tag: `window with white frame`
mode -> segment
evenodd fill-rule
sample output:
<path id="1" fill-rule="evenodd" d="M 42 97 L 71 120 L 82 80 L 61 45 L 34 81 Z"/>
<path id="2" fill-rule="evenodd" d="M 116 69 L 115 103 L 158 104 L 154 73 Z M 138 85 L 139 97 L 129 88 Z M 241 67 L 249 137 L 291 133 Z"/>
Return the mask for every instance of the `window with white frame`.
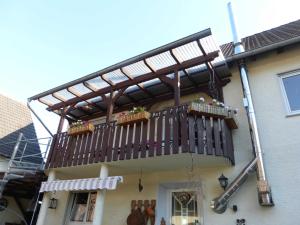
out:
<path id="1" fill-rule="evenodd" d="M 283 93 L 288 114 L 300 114 L 300 69 L 299 71 L 280 75 L 281 86 Z"/>
<path id="2" fill-rule="evenodd" d="M 71 209 L 71 213 L 70 220 L 72 222 L 91 222 L 93 221 L 93 217 L 96 199 L 96 192 L 93 192 L 89 193 L 74 193 L 73 202 Z"/>

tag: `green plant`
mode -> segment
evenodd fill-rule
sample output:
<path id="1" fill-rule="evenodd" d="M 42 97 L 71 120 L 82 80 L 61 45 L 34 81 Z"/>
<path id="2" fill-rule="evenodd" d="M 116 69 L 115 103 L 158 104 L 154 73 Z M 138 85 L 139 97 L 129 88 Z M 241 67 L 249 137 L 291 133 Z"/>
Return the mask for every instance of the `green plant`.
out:
<path id="1" fill-rule="evenodd" d="M 128 114 L 130 115 L 135 114 L 142 112 L 145 112 L 145 108 L 140 106 L 138 107 L 134 107 L 131 111 L 130 110 Z"/>

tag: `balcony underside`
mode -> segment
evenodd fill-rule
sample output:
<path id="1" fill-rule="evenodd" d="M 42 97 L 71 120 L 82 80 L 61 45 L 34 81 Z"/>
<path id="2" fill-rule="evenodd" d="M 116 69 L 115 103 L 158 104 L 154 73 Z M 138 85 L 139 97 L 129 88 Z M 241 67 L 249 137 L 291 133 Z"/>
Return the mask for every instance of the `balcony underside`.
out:
<path id="1" fill-rule="evenodd" d="M 234 165 L 234 156 L 231 132 L 223 119 L 201 116 L 197 116 L 188 114 L 186 105 L 169 108 L 159 112 L 151 113 L 150 119 L 146 122 L 138 122 L 126 125 L 119 125 L 115 122 L 97 125 L 95 131 L 91 133 L 74 136 L 70 136 L 66 133 L 60 133 L 56 135 L 47 162 L 46 168 L 69 167 L 104 162 L 124 161 L 135 159 L 145 159 L 155 157 L 180 154 L 185 153 L 193 153 L 201 155 L 219 156 L 227 159 Z"/>

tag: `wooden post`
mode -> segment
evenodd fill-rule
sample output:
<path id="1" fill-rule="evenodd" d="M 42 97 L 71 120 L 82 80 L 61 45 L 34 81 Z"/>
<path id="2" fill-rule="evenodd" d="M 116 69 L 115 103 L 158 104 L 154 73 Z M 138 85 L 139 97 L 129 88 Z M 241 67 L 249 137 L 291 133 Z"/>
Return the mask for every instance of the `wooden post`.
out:
<path id="1" fill-rule="evenodd" d="M 114 106 L 113 95 L 113 91 L 111 91 L 109 98 L 108 100 L 107 98 L 107 113 L 106 122 L 107 124 L 111 122 L 112 118 L 113 110 Z"/>
<path id="2" fill-rule="evenodd" d="M 63 109 L 61 109 L 61 113 L 60 116 L 61 114 L 60 120 L 58 126 L 57 132 L 55 133 L 61 133 L 63 128 L 67 113 L 68 113 L 71 108 L 71 106 L 67 107 Z"/>
<path id="3" fill-rule="evenodd" d="M 56 133 L 60 133 L 62 131 L 64 123 L 66 117 L 65 116 L 65 112 L 64 114 L 63 110 L 61 110 L 61 114 L 60 119 L 58 126 L 57 131 Z"/>
<path id="4" fill-rule="evenodd" d="M 109 98 L 108 99 L 105 95 L 101 95 L 102 98 L 105 103 L 106 103 L 107 107 L 107 112 L 106 123 L 107 123 L 111 122 L 112 118 L 113 111 L 114 109 L 114 105 L 117 99 L 123 94 L 126 89 L 127 88 L 122 88 L 124 89 L 120 89 L 116 94 L 113 90 L 111 90 Z"/>
<path id="5" fill-rule="evenodd" d="M 178 71 L 177 69 L 174 73 L 174 85 L 173 83 L 174 90 L 174 94 L 175 106 L 179 106 L 180 104 L 180 76 L 178 72 Z"/>

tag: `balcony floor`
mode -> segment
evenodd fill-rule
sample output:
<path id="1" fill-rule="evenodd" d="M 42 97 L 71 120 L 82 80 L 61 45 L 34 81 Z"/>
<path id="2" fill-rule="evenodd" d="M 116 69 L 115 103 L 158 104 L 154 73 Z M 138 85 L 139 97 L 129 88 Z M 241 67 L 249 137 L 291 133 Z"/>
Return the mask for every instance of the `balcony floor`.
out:
<path id="1" fill-rule="evenodd" d="M 214 156 L 194 154 L 186 153 L 171 155 L 163 156 L 158 156 L 149 158 L 139 159 L 135 159 L 120 161 L 116 161 L 110 162 L 105 164 L 109 166 L 109 175 L 112 176 L 140 173 L 142 168 L 143 173 L 154 172 L 158 172 L 184 169 L 189 170 L 193 167 L 202 169 L 209 168 L 224 167 L 228 167 L 232 166 L 230 161 L 225 158 L 220 156 L 218 157 Z M 55 168 L 55 170 L 67 178 L 72 177 L 72 179 L 75 179 L 91 177 L 95 177 L 99 176 L 99 173 L 102 163 L 94 163 L 96 164 L 82 165 L 69 167 L 59 168 Z"/>

